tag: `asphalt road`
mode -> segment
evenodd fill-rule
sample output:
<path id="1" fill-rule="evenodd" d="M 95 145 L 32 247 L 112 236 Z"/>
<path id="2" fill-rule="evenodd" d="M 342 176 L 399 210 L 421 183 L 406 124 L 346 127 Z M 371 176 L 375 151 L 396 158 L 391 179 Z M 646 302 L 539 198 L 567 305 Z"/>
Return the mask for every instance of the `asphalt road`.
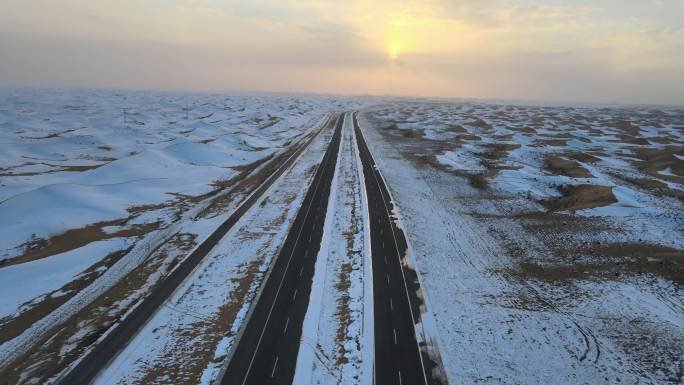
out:
<path id="1" fill-rule="evenodd" d="M 396 226 L 391 216 L 393 205 L 387 188 L 367 146 L 354 113 L 353 120 L 359 152 L 363 167 L 369 210 L 372 261 L 373 272 L 375 345 L 374 384 L 379 385 L 399 385 L 438 384 L 431 374 L 434 363 L 420 351 L 415 334 L 415 323 L 419 321 L 419 299 L 415 293 L 418 283 L 416 273 L 402 265 L 402 258 L 407 248 L 407 242 L 403 231 Z"/>
<path id="2" fill-rule="evenodd" d="M 87 384 L 91 383 L 97 375 L 126 345 L 181 283 L 237 222 L 243 214 L 253 206 L 263 194 L 294 161 L 298 156 L 311 142 L 315 136 L 304 143 L 240 205 L 231 215 L 174 270 L 166 278 L 156 285 L 150 294 L 130 313 L 110 330 L 108 334 L 99 342 L 68 372 L 56 381 L 55 384 L 64 385 Z M 333 122 L 329 120 L 328 125 Z"/>
<path id="3" fill-rule="evenodd" d="M 342 127 L 344 115 L 337 116 L 335 132 L 311 184 L 285 241 L 262 287 L 258 298 L 250 313 L 237 345 L 231 353 L 220 383 L 224 385 L 249 385 L 290 384 L 293 380 L 302 332 L 302 327 L 309 300 L 316 259 L 321 243 L 330 190 L 340 145 Z"/>

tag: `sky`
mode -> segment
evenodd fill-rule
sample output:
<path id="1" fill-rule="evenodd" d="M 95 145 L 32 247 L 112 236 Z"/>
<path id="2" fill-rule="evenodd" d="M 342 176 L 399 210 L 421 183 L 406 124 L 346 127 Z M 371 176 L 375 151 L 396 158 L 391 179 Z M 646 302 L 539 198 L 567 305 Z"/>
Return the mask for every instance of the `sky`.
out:
<path id="1" fill-rule="evenodd" d="M 239 0 L 235 1 L 125 0 L 0 0 L 0 86 L 56 86 L 198 91 L 261 91 L 565 101 L 664 104 L 684 105 L 684 0 L 567 0 L 563 1 L 519 0 L 337 1 Z"/>

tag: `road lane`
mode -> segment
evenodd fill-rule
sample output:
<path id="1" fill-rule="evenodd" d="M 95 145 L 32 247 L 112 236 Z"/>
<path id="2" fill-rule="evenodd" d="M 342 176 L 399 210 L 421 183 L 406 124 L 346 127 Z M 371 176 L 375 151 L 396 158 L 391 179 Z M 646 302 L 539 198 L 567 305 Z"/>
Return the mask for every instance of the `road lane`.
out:
<path id="1" fill-rule="evenodd" d="M 268 189 L 311 143 L 318 132 L 299 146 L 261 185 L 246 198 L 244 202 L 175 269 L 154 287 L 149 295 L 122 320 L 110 329 L 107 334 L 84 355 L 76 365 L 56 380 L 55 384 L 59 385 L 90 384 L 96 377 L 128 343 L 135 334 L 140 330 L 156 311 L 169 297 L 172 293 L 238 221 L 260 198 Z M 330 118 L 325 126 L 332 123 Z"/>
<path id="2" fill-rule="evenodd" d="M 416 337 L 415 324 L 419 322 L 419 304 L 414 289 L 418 284 L 414 274 L 407 274 L 401 261 L 407 249 L 407 242 L 402 230 L 398 228 L 392 218 L 393 206 L 389 192 L 367 146 L 354 113 L 353 120 L 360 155 L 363 167 L 371 227 L 371 252 L 373 260 L 373 276 L 375 335 L 375 350 L 374 381 L 376 385 L 395 384 L 427 385 L 440 384 L 439 380 L 432 377 L 432 369 L 435 365 L 420 349 Z"/>
<path id="3" fill-rule="evenodd" d="M 336 120 L 335 132 L 282 248 L 267 277 L 235 348 L 231 353 L 227 365 L 220 378 L 221 385 L 246 385 L 291 384 L 294 374 L 304 318 L 308 305 L 316 260 L 323 234 L 323 225 L 326 215 L 329 195 L 340 145 L 341 133 L 344 116 L 340 115 Z"/>

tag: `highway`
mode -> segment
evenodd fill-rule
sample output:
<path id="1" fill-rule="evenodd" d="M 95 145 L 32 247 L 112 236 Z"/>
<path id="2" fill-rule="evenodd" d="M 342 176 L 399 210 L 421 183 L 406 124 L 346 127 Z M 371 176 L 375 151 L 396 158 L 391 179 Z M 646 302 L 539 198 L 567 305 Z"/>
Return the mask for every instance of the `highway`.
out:
<path id="1" fill-rule="evenodd" d="M 355 114 L 353 120 L 359 152 L 363 167 L 368 204 L 370 225 L 372 264 L 373 268 L 375 354 L 374 371 L 374 384 L 379 385 L 417 385 L 440 384 L 438 380 L 432 377 L 432 369 L 435 364 L 425 354 L 421 353 L 416 338 L 415 323 L 419 322 L 419 299 L 415 293 L 419 285 L 415 272 L 403 266 L 402 259 L 407 249 L 407 243 L 404 233 L 395 223 L 392 218 L 393 206 L 389 192 L 366 144 Z"/>
<path id="2" fill-rule="evenodd" d="M 303 323 L 309 301 L 316 259 L 321 243 L 330 190 L 340 146 L 342 125 L 345 113 L 337 117 L 333 136 L 284 243 L 262 287 L 256 303 L 251 310 L 236 347 L 229 355 L 228 363 L 220 378 L 220 385 L 247 385 L 290 384 L 293 378 L 299 349 Z"/>
<path id="3" fill-rule="evenodd" d="M 140 330 L 156 311 L 169 297 L 172 293 L 218 243 L 235 224 L 245 212 L 250 209 L 287 168 L 291 165 L 318 134 L 320 130 L 303 142 L 248 198 L 205 240 L 174 270 L 154 287 L 149 295 L 122 320 L 110 329 L 108 333 L 70 370 L 55 381 L 55 384 L 63 385 L 86 384 L 91 383 L 102 369 L 121 351 L 135 334 Z M 330 118 L 324 126 L 330 127 L 336 120 Z"/>
<path id="4" fill-rule="evenodd" d="M 353 120 L 356 143 L 363 167 L 370 225 L 374 314 L 374 385 L 411 384 L 435 385 L 441 383 L 430 374 L 435 365 L 421 350 L 416 338 L 415 324 L 419 321 L 419 299 L 416 294 L 418 281 L 414 271 L 404 266 L 402 260 L 407 249 L 407 243 L 404 233 L 395 223 L 392 216 L 393 206 L 389 192 L 366 144 L 355 113 L 338 114 L 328 122 L 327 128 L 334 128 L 334 133 L 286 238 L 263 283 L 238 337 L 238 341 L 229 354 L 218 381 L 222 385 L 248 385 L 291 384 L 294 376 L 305 314 L 308 308 L 316 260 L 322 239 L 330 192 L 340 148 L 342 126 L 345 118 Z M 70 371 L 56 382 L 61 385 L 90 383 L 128 342 L 237 221 L 284 171 L 313 139 L 304 144 L 248 198 L 237 210 L 164 280 L 157 285 L 146 299 L 118 324 Z"/>

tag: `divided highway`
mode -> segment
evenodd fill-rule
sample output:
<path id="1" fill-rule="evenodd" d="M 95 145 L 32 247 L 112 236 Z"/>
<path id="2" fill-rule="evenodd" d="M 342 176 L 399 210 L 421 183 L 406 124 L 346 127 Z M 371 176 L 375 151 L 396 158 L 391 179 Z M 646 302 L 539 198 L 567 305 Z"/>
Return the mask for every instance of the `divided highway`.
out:
<path id="1" fill-rule="evenodd" d="M 316 259 L 321 243 L 329 196 L 339 150 L 344 115 L 337 116 L 335 132 L 284 243 L 264 283 L 256 303 L 252 308 L 247 323 L 220 379 L 221 385 L 247 385 L 289 384 L 293 381 L 303 324 L 309 300 Z"/>
<path id="2" fill-rule="evenodd" d="M 393 207 L 388 190 L 366 144 L 355 113 L 344 113 L 330 119 L 327 126 L 334 127 L 334 133 L 295 219 L 250 311 L 237 341 L 218 380 L 221 385 L 248 385 L 291 384 L 294 376 L 304 320 L 309 303 L 316 260 L 322 240 L 329 197 L 340 147 L 342 129 L 345 117 L 352 119 L 359 154 L 362 163 L 370 223 L 370 234 L 373 276 L 374 325 L 374 385 L 434 385 L 442 383 L 431 375 L 435 364 L 421 350 L 416 338 L 415 324 L 420 321 L 417 277 L 411 269 L 403 266 L 402 260 L 407 248 L 407 241 L 402 230 L 397 227 L 392 217 Z M 295 151 L 237 210 L 164 280 L 159 283 L 148 297 L 117 325 L 70 371 L 56 382 L 61 385 L 90 383 L 152 316 L 157 309 L 243 215 L 311 142 L 312 138 Z"/>
<path id="3" fill-rule="evenodd" d="M 287 168 L 291 165 L 318 134 L 318 132 L 303 143 L 284 161 L 282 165 L 261 184 L 233 213 L 174 270 L 163 280 L 157 284 L 149 295 L 121 321 L 117 324 L 70 370 L 54 383 L 61 385 L 87 384 L 92 382 L 98 374 L 118 353 L 144 325 L 173 292 L 201 261 L 218 243 L 235 224 L 245 212 L 250 209 Z M 325 126 L 330 126 L 334 120 L 329 119 Z"/>
<path id="4" fill-rule="evenodd" d="M 414 291 L 418 285 L 416 273 L 403 267 L 402 259 L 407 248 L 407 242 L 402 230 L 398 228 L 392 218 L 393 206 L 388 190 L 367 146 L 354 113 L 353 120 L 359 152 L 363 167 L 370 223 L 372 263 L 373 273 L 375 345 L 374 384 L 379 385 L 420 385 L 436 384 L 440 382 L 432 377 L 432 369 L 435 364 L 420 351 L 416 337 L 415 323 L 419 322 L 419 301 Z"/>

